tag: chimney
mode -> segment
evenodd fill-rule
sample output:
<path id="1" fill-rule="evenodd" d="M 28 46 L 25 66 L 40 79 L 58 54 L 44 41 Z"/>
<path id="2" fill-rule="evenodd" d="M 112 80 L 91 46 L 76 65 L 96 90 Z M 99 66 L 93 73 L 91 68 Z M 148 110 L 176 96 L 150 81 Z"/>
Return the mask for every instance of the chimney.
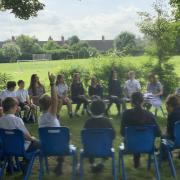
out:
<path id="1" fill-rule="evenodd" d="M 54 39 L 50 36 L 49 35 L 48 41 L 52 40 Z"/>
<path id="2" fill-rule="evenodd" d="M 61 36 L 61 43 L 64 44 L 65 40 L 64 36 Z"/>
<path id="3" fill-rule="evenodd" d="M 105 39 L 105 36 L 103 34 L 102 36 L 102 41 L 106 40 Z"/>
<path id="4" fill-rule="evenodd" d="M 15 42 L 16 41 L 15 36 L 12 36 L 11 40 L 13 41 L 11 42 Z"/>

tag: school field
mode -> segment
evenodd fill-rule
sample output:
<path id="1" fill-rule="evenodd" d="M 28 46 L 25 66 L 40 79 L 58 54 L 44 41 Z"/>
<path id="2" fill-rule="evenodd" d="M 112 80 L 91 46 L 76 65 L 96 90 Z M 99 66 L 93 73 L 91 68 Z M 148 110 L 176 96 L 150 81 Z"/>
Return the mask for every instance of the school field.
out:
<path id="1" fill-rule="evenodd" d="M 24 79 L 26 82 L 26 84 L 29 84 L 30 77 L 32 73 L 37 73 L 44 84 L 48 85 L 47 76 L 47 72 L 50 71 L 55 73 L 62 69 L 67 68 L 71 66 L 76 67 L 76 66 L 89 67 L 90 70 L 92 66 L 94 66 L 97 60 L 103 63 L 112 60 L 111 56 L 110 58 L 89 59 L 83 60 L 52 61 L 34 62 L 30 62 L 7 64 L 0 64 L 1 73 L 7 73 L 11 75 L 13 80 Z M 78 147 L 78 153 L 81 147 L 80 133 L 85 121 L 88 117 L 85 115 L 78 118 L 69 119 L 67 115 L 67 110 L 64 106 L 61 115 L 61 125 L 69 127 L 71 132 L 71 143 Z M 143 155 L 141 161 L 141 165 L 139 169 L 134 169 L 132 165 L 132 156 L 125 156 L 125 162 L 127 171 L 128 179 L 131 180 L 155 180 L 155 175 L 153 165 L 151 171 L 147 171 L 146 164 L 147 156 Z M 87 160 L 85 162 L 84 179 L 91 180 L 112 180 L 111 169 L 111 160 L 109 159 L 105 164 L 105 168 L 103 172 L 99 174 L 93 174 L 91 173 L 89 164 Z M 116 111 L 115 107 L 112 107 L 110 115 L 113 125 L 116 130 L 116 138 L 114 142 L 114 147 L 116 151 L 116 163 L 118 166 L 118 147 L 121 141 L 120 132 L 120 117 L 116 116 Z M 71 180 L 71 158 L 67 157 L 64 164 L 64 173 L 61 177 L 56 177 L 53 172 L 51 171 L 50 175 L 45 175 L 43 180 L 59 180 L 57 179 L 66 180 Z M 124 63 L 133 64 L 140 67 L 150 59 L 146 56 L 142 56 L 140 57 L 126 57 L 120 60 Z M 163 162 L 161 169 L 161 180 L 169 180 L 173 179 L 171 175 L 169 167 L 167 162 Z M 165 132 L 166 124 L 166 120 L 159 111 L 157 120 L 161 128 L 162 132 Z M 175 64 L 176 72 L 180 75 L 180 56 L 175 56 L 170 61 Z M 180 159 L 177 158 L 177 152 L 175 152 L 174 155 L 175 164 L 177 173 L 180 180 L 180 170 L 179 172 L 180 164 Z M 37 130 L 37 124 L 32 124 L 27 126 L 29 130 L 34 136 L 38 137 Z M 34 166 L 31 178 L 33 180 L 37 180 L 38 168 L 38 162 L 36 162 Z M 21 174 L 17 174 L 12 177 L 5 176 L 7 180 L 18 180 L 22 179 Z M 55 158 L 50 158 L 50 167 L 52 171 L 55 164 Z M 159 147 L 159 139 L 157 142 L 157 147 Z M 153 62 L 156 60 L 152 60 L 152 64 Z M 79 176 L 76 177 L 79 179 Z"/>

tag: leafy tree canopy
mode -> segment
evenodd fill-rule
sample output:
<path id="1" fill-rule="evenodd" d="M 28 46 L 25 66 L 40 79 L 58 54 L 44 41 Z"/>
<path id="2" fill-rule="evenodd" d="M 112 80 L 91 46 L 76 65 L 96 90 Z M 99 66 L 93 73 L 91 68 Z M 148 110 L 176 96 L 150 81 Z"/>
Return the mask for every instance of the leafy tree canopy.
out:
<path id="1" fill-rule="evenodd" d="M 21 19 L 25 19 L 26 20 L 30 18 L 32 16 L 37 16 L 38 11 L 43 9 L 45 5 L 38 0 L 0 0 L 0 10 L 4 11 L 5 10 L 10 10 L 11 12 L 11 13 L 15 14 L 15 16 Z"/>

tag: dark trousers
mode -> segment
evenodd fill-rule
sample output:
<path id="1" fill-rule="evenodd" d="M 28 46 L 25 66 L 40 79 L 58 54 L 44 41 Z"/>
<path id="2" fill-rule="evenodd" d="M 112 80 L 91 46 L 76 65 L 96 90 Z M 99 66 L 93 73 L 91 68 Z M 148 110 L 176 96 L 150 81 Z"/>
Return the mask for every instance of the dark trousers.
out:
<path id="1" fill-rule="evenodd" d="M 124 103 L 117 97 L 118 98 L 114 98 L 110 97 L 108 106 L 106 111 L 108 112 L 111 107 L 113 103 L 115 103 L 119 114 L 120 114 L 120 108 L 122 103 Z"/>
<path id="2" fill-rule="evenodd" d="M 134 166 L 135 168 L 139 167 L 140 163 L 140 159 L 141 155 L 139 154 L 134 154 L 133 157 Z"/>
<path id="3" fill-rule="evenodd" d="M 76 113 L 80 108 L 81 104 L 83 104 L 83 109 L 86 109 L 87 110 L 89 104 L 88 99 L 84 96 L 80 97 L 77 97 L 72 100 L 77 104 L 76 109 Z"/>

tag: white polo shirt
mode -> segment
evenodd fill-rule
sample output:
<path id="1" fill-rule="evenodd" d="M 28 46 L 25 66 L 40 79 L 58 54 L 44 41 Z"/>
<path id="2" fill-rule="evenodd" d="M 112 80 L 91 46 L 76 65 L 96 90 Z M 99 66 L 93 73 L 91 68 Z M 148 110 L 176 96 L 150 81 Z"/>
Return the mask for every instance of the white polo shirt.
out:
<path id="1" fill-rule="evenodd" d="M 27 90 L 23 89 L 18 89 L 16 92 L 16 97 L 18 98 L 19 102 L 23 103 L 26 102 L 28 97 L 29 97 L 28 92 Z"/>
<path id="2" fill-rule="evenodd" d="M 0 119 L 0 128 L 3 129 L 11 130 L 16 129 L 20 130 L 24 133 L 22 134 L 27 134 L 29 133 L 27 129 L 24 124 L 23 120 L 22 119 L 18 117 L 13 114 L 7 114 L 3 116 Z M 26 141 L 25 139 L 25 145 L 24 143 L 25 149 L 26 151 L 31 143 L 30 141 Z"/>
<path id="3" fill-rule="evenodd" d="M 141 90 L 141 86 L 138 80 L 134 79 L 135 80 L 127 80 L 125 83 L 125 88 L 127 91 L 129 97 L 135 92 L 137 92 Z"/>
<path id="4" fill-rule="evenodd" d="M 68 92 L 68 88 L 67 84 L 60 84 L 56 86 L 57 92 L 57 93 L 59 96 L 63 96 L 64 94 L 64 93 Z"/>
<path id="5" fill-rule="evenodd" d="M 16 98 L 16 91 L 10 91 L 6 89 L 7 90 L 3 90 L 0 94 L 0 99 L 3 100 L 8 97 L 11 97 Z"/>
<path id="6" fill-rule="evenodd" d="M 40 117 L 38 123 L 39 128 L 48 127 L 60 127 L 60 123 L 56 116 L 54 116 L 48 112 L 47 113 L 43 113 Z"/>

